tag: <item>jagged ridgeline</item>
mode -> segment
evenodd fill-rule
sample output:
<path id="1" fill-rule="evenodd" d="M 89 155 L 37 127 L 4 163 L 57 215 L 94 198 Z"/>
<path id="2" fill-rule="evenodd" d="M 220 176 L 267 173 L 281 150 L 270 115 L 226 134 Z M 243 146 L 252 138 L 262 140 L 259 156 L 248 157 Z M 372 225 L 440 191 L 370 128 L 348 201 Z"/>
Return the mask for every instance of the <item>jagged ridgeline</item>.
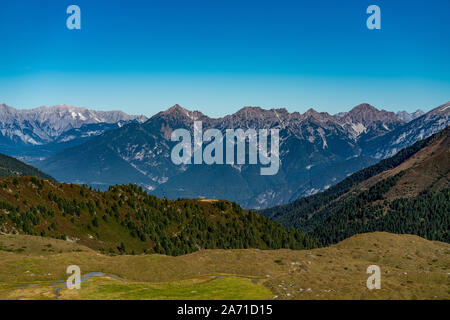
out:
<path id="1" fill-rule="evenodd" d="M 72 184 L 62 184 L 33 177 L 0 179 L 0 231 L 4 233 L 21 233 L 76 241 L 89 247 L 108 253 L 158 253 L 172 255 L 179 255 L 193 252 L 202 249 L 229 249 L 246 248 L 277 249 L 281 248 L 302 249 L 317 247 L 316 241 L 294 229 L 288 229 L 260 215 L 242 209 L 236 204 L 225 201 L 191 200 L 183 200 L 171 201 L 148 195 L 142 188 L 135 185 L 115 186 L 104 192 Z"/>
<path id="2" fill-rule="evenodd" d="M 0 153 L 0 177 L 9 177 L 30 176 L 34 176 L 49 180 L 54 180 L 52 177 L 31 166 L 28 165 L 12 157 L 7 156 Z"/>
<path id="3" fill-rule="evenodd" d="M 415 234 L 430 240 L 450 242 L 450 180 L 449 176 L 450 162 L 450 127 L 403 150 L 393 156 L 354 174 L 327 190 L 312 196 L 301 198 L 290 204 L 260 211 L 266 216 L 287 226 L 296 228 L 319 240 L 324 245 L 335 243 L 359 233 L 382 231 L 396 233 Z"/>

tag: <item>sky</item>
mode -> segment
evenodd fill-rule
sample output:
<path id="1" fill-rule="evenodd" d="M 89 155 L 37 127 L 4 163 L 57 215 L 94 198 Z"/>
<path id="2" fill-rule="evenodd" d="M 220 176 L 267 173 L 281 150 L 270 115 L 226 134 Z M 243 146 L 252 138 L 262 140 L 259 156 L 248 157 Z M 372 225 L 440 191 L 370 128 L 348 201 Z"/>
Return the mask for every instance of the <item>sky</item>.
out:
<path id="1" fill-rule="evenodd" d="M 427 111 L 450 100 L 450 1 L 360 0 L 320 0 L 310 1 L 292 0 L 70 0 L 16 0 L 0 2 L 0 102 L 20 109 L 65 104 L 102 110 L 122 110 L 128 113 L 150 116 L 175 104 L 216 117 L 232 113 L 245 106 L 260 106 L 264 108 L 285 108 L 292 112 L 304 112 L 310 108 L 331 113 L 346 111 L 365 101 L 380 109 L 414 111 L 419 108 Z M 70 30 L 66 27 L 67 7 L 74 4 L 81 8 L 81 30 Z M 381 10 L 381 30 L 369 30 L 366 25 L 368 5 L 377 4 Z"/>

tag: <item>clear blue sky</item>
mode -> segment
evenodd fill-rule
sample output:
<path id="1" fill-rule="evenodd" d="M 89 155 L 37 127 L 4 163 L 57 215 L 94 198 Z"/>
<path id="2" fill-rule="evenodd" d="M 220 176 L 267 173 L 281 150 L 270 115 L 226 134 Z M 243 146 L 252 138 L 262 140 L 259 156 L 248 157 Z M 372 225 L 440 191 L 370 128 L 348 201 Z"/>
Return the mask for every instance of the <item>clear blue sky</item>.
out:
<path id="1" fill-rule="evenodd" d="M 120 109 L 149 116 L 176 103 L 190 109 L 197 109 L 211 116 L 220 116 L 237 110 L 243 106 L 285 107 L 290 111 L 304 112 L 310 107 L 331 113 L 345 111 L 362 102 L 368 102 L 379 108 L 414 111 L 418 108 L 426 110 L 450 100 L 450 1 L 356 0 L 337 1 L 331 0 L 300 1 L 272 0 L 94 0 L 17 0 L 0 2 L 0 102 L 19 108 L 29 108 L 44 105 L 67 104 L 105 110 Z M 66 8 L 72 4 L 80 5 L 82 15 L 82 29 L 74 32 L 66 28 Z M 382 30 L 367 30 L 365 10 L 372 3 L 381 7 Z"/>

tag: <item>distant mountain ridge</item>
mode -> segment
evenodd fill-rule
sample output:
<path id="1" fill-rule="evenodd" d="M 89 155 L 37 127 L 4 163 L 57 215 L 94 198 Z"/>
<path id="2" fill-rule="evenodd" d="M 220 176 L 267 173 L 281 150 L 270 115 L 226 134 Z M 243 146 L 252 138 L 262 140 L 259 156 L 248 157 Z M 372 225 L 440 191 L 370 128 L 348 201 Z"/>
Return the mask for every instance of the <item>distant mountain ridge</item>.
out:
<path id="1" fill-rule="evenodd" d="M 425 112 L 419 109 L 412 113 L 408 113 L 407 111 L 400 111 L 395 114 L 401 119 L 406 122 L 409 122 L 425 114 Z"/>
<path id="2" fill-rule="evenodd" d="M 190 198 L 226 199 L 237 202 L 247 208 L 262 208 L 287 203 L 305 195 L 313 194 L 329 187 L 355 172 L 395 153 L 399 150 L 448 126 L 450 111 L 447 103 L 407 123 L 394 113 L 378 109 L 368 104 L 360 104 L 348 112 L 332 115 L 311 109 L 303 114 L 296 112 L 290 113 L 285 109 L 266 110 L 258 107 L 245 107 L 233 114 L 220 118 L 211 118 L 198 111 L 190 111 L 177 105 L 159 113 L 142 123 L 131 123 L 116 130 L 111 130 L 88 140 L 81 145 L 66 149 L 37 164 L 40 169 L 50 173 L 61 181 L 84 183 L 102 188 L 111 184 L 138 183 L 157 196 L 175 199 L 179 197 Z M 236 128 L 249 129 L 278 128 L 280 132 L 280 170 L 276 176 L 259 176 L 259 167 L 252 165 L 187 165 L 175 166 L 170 159 L 170 152 L 175 143 L 170 140 L 171 131 L 181 127 L 192 131 L 194 120 L 202 120 L 203 129 L 216 128 L 222 131 Z"/>
<path id="3" fill-rule="evenodd" d="M 99 135 L 107 131 L 119 128 L 126 124 L 133 122 L 142 123 L 148 119 L 144 116 L 128 115 L 121 111 L 96 111 L 88 109 L 64 105 L 23 110 L 16 109 L 0 103 L 0 152 L 13 156 L 34 165 L 36 161 L 41 160 L 56 152 L 72 146 L 78 145 L 92 137 Z"/>

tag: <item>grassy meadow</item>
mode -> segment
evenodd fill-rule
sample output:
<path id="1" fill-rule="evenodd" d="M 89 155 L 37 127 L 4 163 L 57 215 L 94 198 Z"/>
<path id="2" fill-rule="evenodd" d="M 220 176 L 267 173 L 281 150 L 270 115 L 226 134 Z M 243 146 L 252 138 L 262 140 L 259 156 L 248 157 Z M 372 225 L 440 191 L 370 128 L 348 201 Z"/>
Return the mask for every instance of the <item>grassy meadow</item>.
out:
<path id="1" fill-rule="evenodd" d="M 450 299 L 450 244 L 428 241 L 417 236 L 382 233 L 359 234 L 330 247 L 310 250 L 262 250 L 250 249 L 228 250 L 204 250 L 176 257 L 156 254 L 146 255 L 106 255 L 72 242 L 39 237 L 19 235 L 0 235 L 0 299 L 188 299 L 192 300 L 227 299 L 243 300 L 248 299 Z M 83 273 L 100 272 L 105 274 L 92 277 L 81 284 L 81 290 L 69 290 L 61 283 L 67 279 L 66 268 L 70 265 L 78 265 Z M 366 268 L 373 263 L 381 267 L 381 290 L 369 290 L 366 286 Z"/>

